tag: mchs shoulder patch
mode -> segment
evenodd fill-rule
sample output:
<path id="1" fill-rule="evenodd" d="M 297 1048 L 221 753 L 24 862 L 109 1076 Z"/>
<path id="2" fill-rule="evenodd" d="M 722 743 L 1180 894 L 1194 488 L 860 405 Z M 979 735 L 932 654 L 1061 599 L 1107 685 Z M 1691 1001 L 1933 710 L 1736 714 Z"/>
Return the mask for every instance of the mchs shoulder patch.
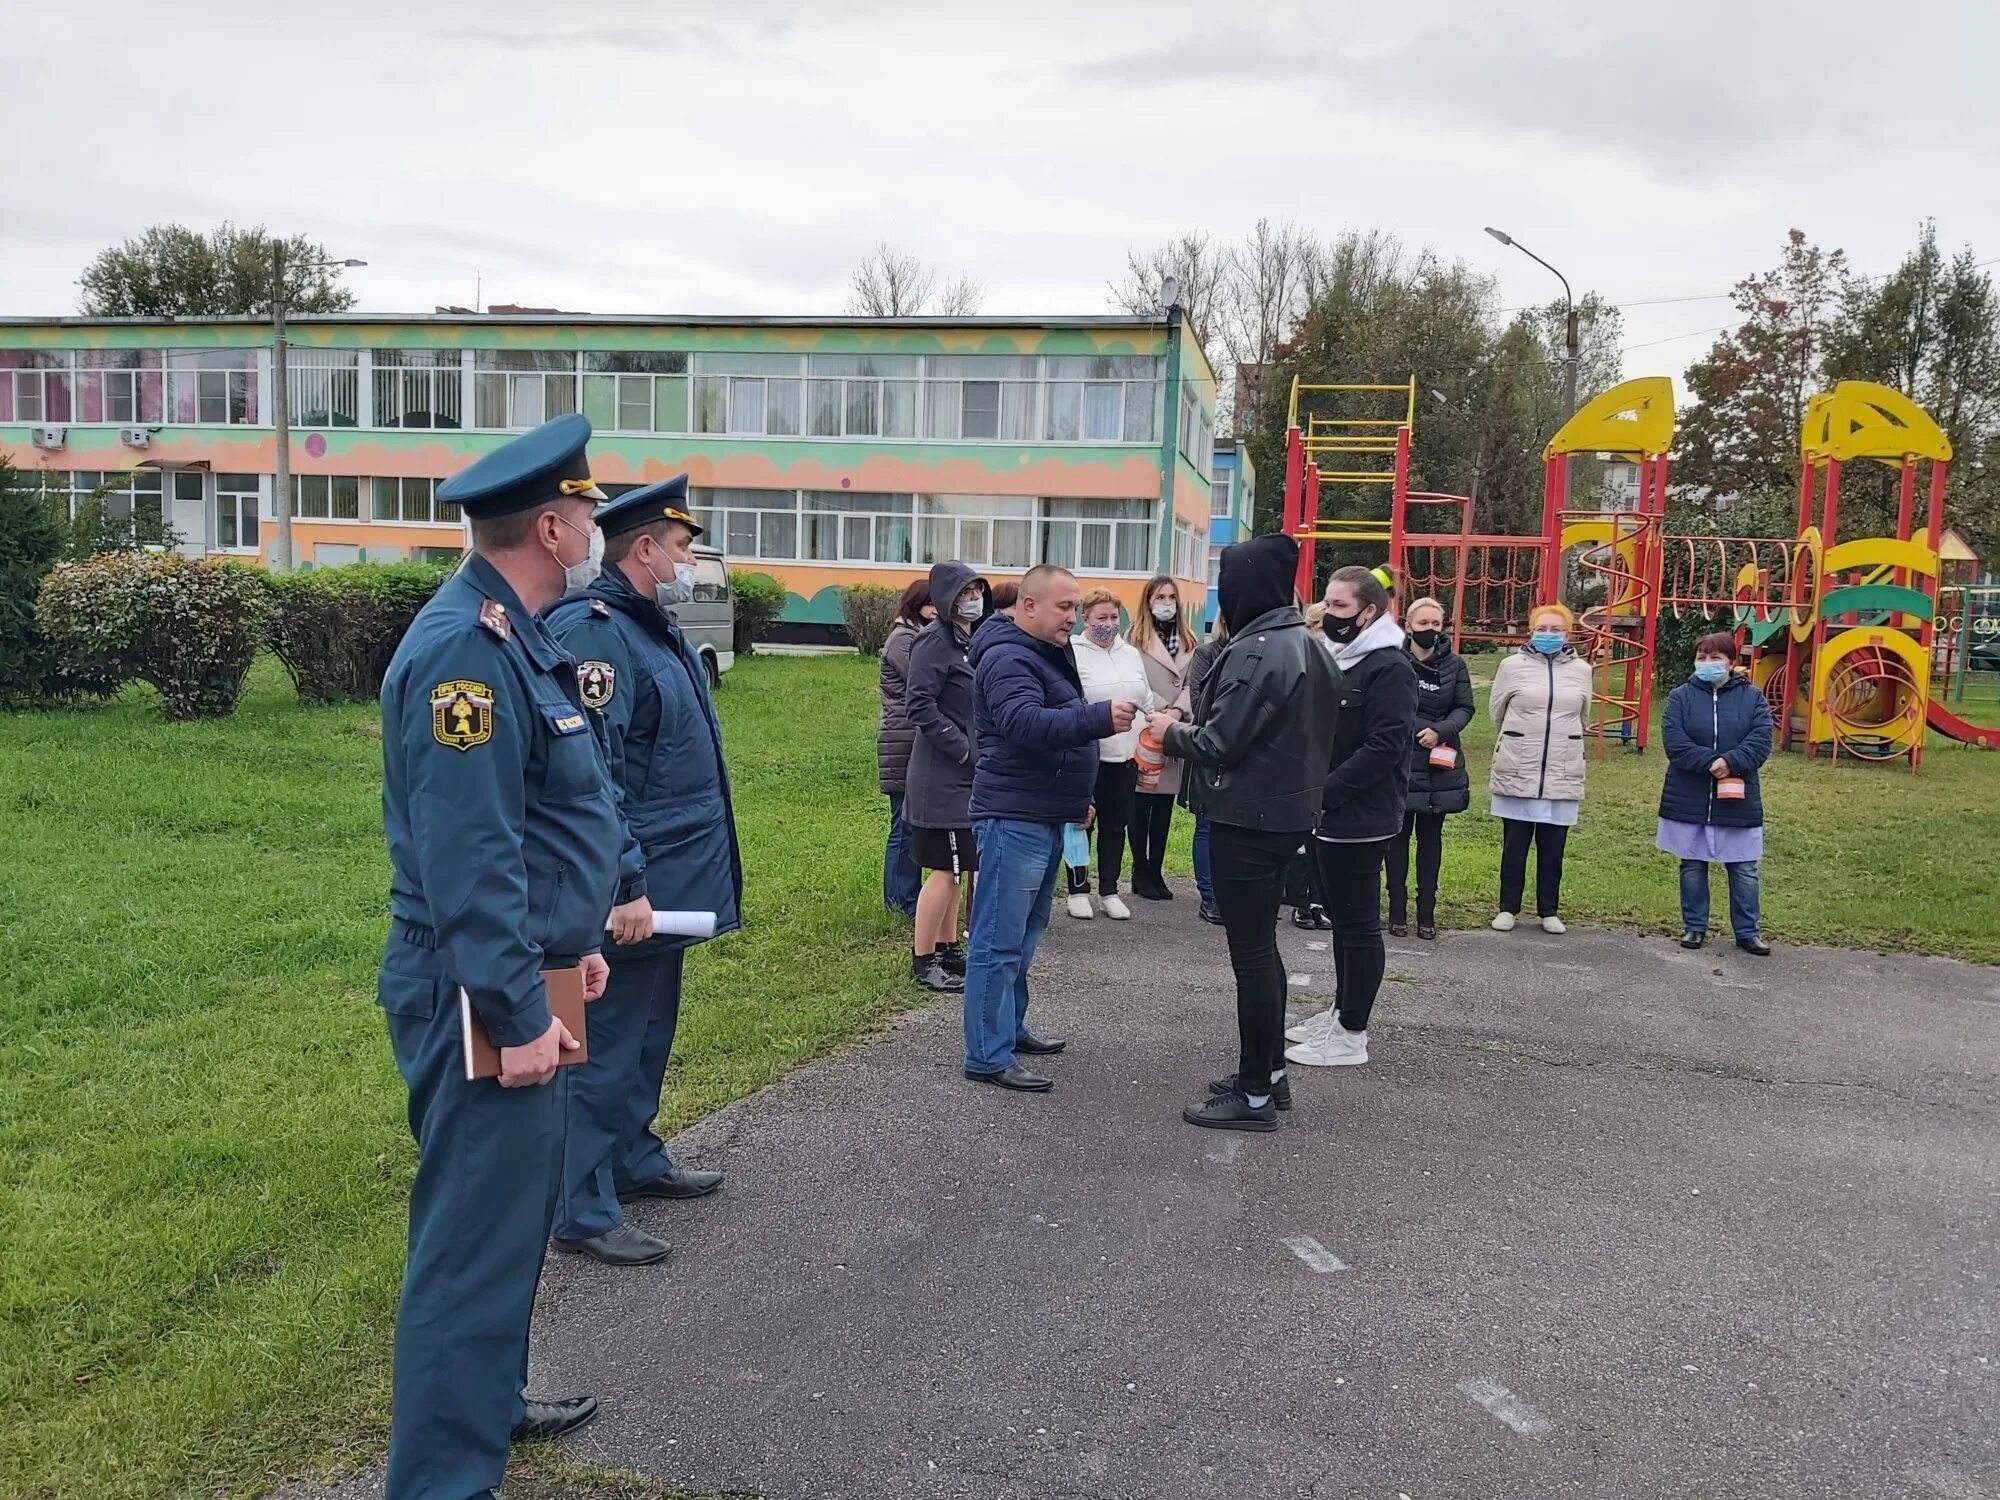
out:
<path id="1" fill-rule="evenodd" d="M 580 697 L 585 706 L 600 711 L 611 702 L 615 694 L 616 670 L 610 663 L 600 660 L 589 660 L 579 663 L 577 670 Z"/>

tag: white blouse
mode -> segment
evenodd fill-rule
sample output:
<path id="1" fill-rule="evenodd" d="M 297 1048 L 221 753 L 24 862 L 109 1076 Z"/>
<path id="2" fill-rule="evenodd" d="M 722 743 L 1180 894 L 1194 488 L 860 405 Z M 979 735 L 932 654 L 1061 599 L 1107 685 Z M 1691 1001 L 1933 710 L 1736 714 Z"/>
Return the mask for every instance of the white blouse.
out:
<path id="1" fill-rule="evenodd" d="M 1117 638 L 1109 648 L 1099 648 L 1085 635 L 1077 635 L 1072 641 L 1085 698 L 1090 702 L 1127 701 L 1137 703 L 1141 712 L 1127 731 L 1098 741 L 1100 762 L 1125 762 L 1134 758 L 1145 715 L 1161 707 L 1150 690 L 1144 661 L 1140 651 L 1124 638 Z"/>

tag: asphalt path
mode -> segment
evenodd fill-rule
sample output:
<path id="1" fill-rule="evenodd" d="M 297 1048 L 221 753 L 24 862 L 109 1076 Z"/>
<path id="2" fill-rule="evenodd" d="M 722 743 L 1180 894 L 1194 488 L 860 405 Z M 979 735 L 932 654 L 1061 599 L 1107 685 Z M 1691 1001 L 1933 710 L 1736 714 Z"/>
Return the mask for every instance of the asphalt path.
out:
<path id="1" fill-rule="evenodd" d="M 564 1258 L 550 1264 L 536 1326 L 535 1388 L 600 1393 L 605 1412 L 569 1445 L 579 1457 L 707 1493 L 854 1500 L 1043 1497 L 1702 1497 L 1794 1494 L 2000 1500 L 2000 971 L 1939 960 L 1781 947 L 1771 960 L 1614 931 L 1446 933 L 1437 943 L 1395 938 L 1366 1067 L 1294 1072 L 1297 1106 L 1273 1136 L 1198 1131 L 1178 1116 L 1234 1060 L 1233 991 L 1219 929 L 1198 923 L 1187 889 L 1123 923 L 1060 916 L 1035 975 L 1038 1028 L 1070 1038 L 1049 1096 L 1017 1097 L 962 1079 L 957 1007 L 932 1008 L 707 1119 L 674 1143 L 677 1156 L 730 1173 L 718 1198 L 634 1210 L 678 1247 L 665 1267 L 622 1272 Z M 1324 1005 L 1333 978 L 1326 936 L 1282 930 L 1295 999 Z"/>

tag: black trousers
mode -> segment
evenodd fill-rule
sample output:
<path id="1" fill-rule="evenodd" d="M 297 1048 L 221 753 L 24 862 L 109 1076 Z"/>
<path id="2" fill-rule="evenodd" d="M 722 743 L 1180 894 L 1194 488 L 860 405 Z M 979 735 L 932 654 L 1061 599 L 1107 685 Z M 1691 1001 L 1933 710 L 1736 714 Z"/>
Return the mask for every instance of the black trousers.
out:
<path id="1" fill-rule="evenodd" d="M 1314 839 L 1311 846 L 1319 891 L 1334 928 L 1332 947 L 1336 973 L 1336 1002 L 1339 1022 L 1349 1031 L 1365 1031 L 1383 980 L 1386 958 L 1380 919 L 1382 870 L 1392 839 L 1355 843 L 1336 843 Z"/>
<path id="2" fill-rule="evenodd" d="M 1413 834 L 1416 842 L 1417 925 L 1435 927 L 1436 900 L 1441 861 L 1442 830 L 1446 814 L 1406 813 L 1401 834 L 1388 841 L 1386 860 L 1389 914 L 1392 925 L 1407 925 L 1409 910 L 1408 894 L 1409 844 Z"/>
<path id="3" fill-rule="evenodd" d="M 1134 762 L 1099 762 L 1093 799 L 1096 815 L 1095 827 L 1100 895 L 1112 895 L 1118 892 L 1128 833 L 1133 815 L 1137 768 Z M 1068 890 L 1071 895 L 1087 893 L 1089 889 L 1088 870 L 1071 867 L 1068 872 Z"/>
<path id="4" fill-rule="evenodd" d="M 1567 826 L 1503 818 L 1503 835 L 1500 871 L 1500 910 L 1519 915 L 1524 894 L 1528 853 L 1531 843 L 1536 851 L 1537 916 L 1546 917 L 1558 915 L 1564 853 L 1568 831 Z"/>
<path id="5" fill-rule="evenodd" d="M 1236 984 L 1240 1055 L 1238 1073 L 1246 1093 L 1268 1093 L 1272 1073 L 1283 1066 L 1284 1034 L 1287 979 L 1276 941 L 1276 923 L 1287 868 L 1298 846 L 1299 833 L 1257 830 L 1220 822 L 1210 822 L 1210 861 L 1216 903 L 1221 913 Z"/>
<path id="6" fill-rule="evenodd" d="M 1162 867 L 1176 799 L 1174 795 L 1155 792 L 1135 791 L 1130 830 L 1132 854 L 1133 882 L 1136 890 L 1142 880 L 1156 884 L 1163 881 Z"/>

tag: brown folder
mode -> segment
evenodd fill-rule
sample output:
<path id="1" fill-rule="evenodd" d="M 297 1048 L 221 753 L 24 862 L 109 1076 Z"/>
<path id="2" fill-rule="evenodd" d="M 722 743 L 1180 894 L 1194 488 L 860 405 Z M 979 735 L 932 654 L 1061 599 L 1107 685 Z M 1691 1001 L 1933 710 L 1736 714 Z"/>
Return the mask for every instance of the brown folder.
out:
<path id="1" fill-rule="evenodd" d="M 580 966 L 542 971 L 551 1015 L 562 1022 L 579 1045 L 577 1050 L 560 1052 L 558 1066 L 570 1066 L 584 1062 L 588 1055 L 582 973 Z M 501 1070 L 500 1048 L 493 1044 L 472 1008 L 466 990 L 459 989 L 460 1016 L 464 1046 L 465 1074 L 467 1081 L 499 1077 Z"/>

